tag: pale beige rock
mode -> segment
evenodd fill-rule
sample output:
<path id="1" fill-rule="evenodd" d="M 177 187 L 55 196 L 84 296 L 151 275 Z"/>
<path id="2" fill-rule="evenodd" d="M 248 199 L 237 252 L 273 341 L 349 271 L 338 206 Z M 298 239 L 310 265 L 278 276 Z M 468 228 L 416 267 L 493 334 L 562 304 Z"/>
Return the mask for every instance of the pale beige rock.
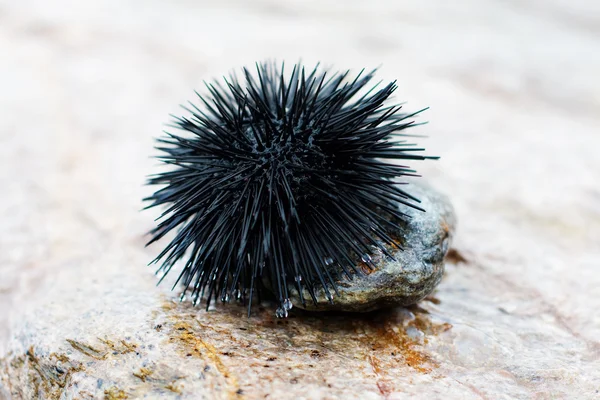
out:
<path id="1" fill-rule="evenodd" d="M 425 2 L 421 1 L 278 1 L 128 1 L 0 1 L 0 373 L 0 397 L 81 399 L 98 398 L 197 398 L 438 399 L 594 399 L 600 389 L 600 271 L 600 156 L 600 79 L 599 5 L 586 0 Z M 460 223 L 446 275 L 433 297 L 416 308 L 389 311 L 363 317 L 294 315 L 290 320 L 274 321 L 271 310 L 258 311 L 249 321 L 235 304 L 207 313 L 171 302 L 177 294 L 159 286 L 145 265 L 159 248 L 144 249 L 142 233 L 151 228 L 153 213 L 140 213 L 144 175 L 155 169 L 148 154 L 167 117 L 207 78 L 266 57 L 332 64 L 341 68 L 381 67 L 381 79 L 399 79 L 398 99 L 410 109 L 431 105 L 424 117 L 432 123 L 415 131 L 431 138 L 418 140 L 442 160 L 418 166 L 421 173 L 452 200 Z"/>

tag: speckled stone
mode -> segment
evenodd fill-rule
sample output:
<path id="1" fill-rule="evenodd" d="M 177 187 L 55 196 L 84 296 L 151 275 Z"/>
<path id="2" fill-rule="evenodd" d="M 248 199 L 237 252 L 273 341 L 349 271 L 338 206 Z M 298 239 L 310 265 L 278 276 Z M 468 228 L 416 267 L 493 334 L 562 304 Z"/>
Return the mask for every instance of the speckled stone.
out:
<path id="1" fill-rule="evenodd" d="M 291 289 L 291 300 L 295 306 L 312 311 L 337 311 L 366 312 L 381 308 L 414 304 L 432 292 L 441 280 L 444 272 L 444 257 L 448 251 L 454 230 L 456 220 L 453 208 L 447 197 L 428 186 L 422 183 L 417 184 L 411 183 L 407 191 L 422 201 L 420 205 L 426 212 L 402 206 L 402 211 L 408 215 L 406 229 L 392 234 L 402 242 L 403 250 L 396 250 L 392 253 L 394 258 L 388 257 L 380 251 L 370 257 L 376 268 L 371 271 L 364 262 L 359 263 L 358 268 L 364 274 L 355 276 L 352 280 L 340 282 L 338 286 L 339 295 L 334 296 L 333 301 L 328 301 L 322 288 L 317 293 L 317 303 L 307 300 L 303 306 L 296 288 Z M 309 294 L 306 290 L 303 298 L 310 299 Z"/>

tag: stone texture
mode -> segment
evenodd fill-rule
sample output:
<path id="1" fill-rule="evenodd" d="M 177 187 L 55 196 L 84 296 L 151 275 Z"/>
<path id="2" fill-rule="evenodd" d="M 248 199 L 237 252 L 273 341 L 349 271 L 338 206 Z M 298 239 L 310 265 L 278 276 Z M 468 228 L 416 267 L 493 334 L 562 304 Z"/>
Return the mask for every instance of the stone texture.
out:
<path id="1" fill-rule="evenodd" d="M 402 210 L 407 216 L 404 231 L 392 233 L 402 245 L 404 250 L 389 248 L 395 258 L 389 258 L 381 251 L 376 251 L 370 258 L 375 268 L 371 269 L 365 262 L 359 261 L 357 266 L 362 275 L 355 275 L 352 280 L 341 281 L 338 286 L 338 295 L 334 296 L 332 304 L 327 298 L 325 291 L 321 289 L 316 292 L 317 304 L 310 300 L 310 294 L 305 289 L 303 299 L 308 299 L 303 306 L 298 292 L 294 287 L 290 291 L 290 297 L 294 306 L 313 311 L 334 311 L 367 312 L 382 308 L 415 304 L 432 292 L 441 280 L 444 272 L 443 260 L 448 251 L 454 231 L 456 222 L 453 209 L 448 198 L 442 195 L 429 186 L 420 183 L 411 185 L 404 189 L 421 201 L 419 205 L 425 212 L 403 206 Z"/>
<path id="2" fill-rule="evenodd" d="M 462 1 L 344 1 L 244 1 L 0 0 L 0 371 L 0 399 L 46 398 L 77 399 L 138 397 L 173 399 L 221 398 L 410 399 L 595 399 L 600 389 L 600 271 L 600 157 L 600 79 L 599 3 L 585 0 Z M 144 248 L 143 233 L 152 227 L 155 213 L 140 213 L 144 175 L 154 168 L 148 154 L 169 113 L 201 87 L 201 80 L 266 57 L 311 62 L 318 60 L 343 68 L 381 67 L 380 78 L 399 80 L 398 98 L 411 110 L 432 106 L 422 117 L 431 123 L 414 131 L 431 138 L 417 140 L 442 160 L 418 165 L 418 171 L 452 200 L 460 224 L 447 259 L 445 277 L 432 296 L 415 306 L 355 316 L 294 312 L 287 320 L 275 320 L 271 309 L 259 310 L 248 320 L 236 304 L 208 312 L 171 302 L 178 296 L 157 282 L 146 266 L 159 247 Z"/>

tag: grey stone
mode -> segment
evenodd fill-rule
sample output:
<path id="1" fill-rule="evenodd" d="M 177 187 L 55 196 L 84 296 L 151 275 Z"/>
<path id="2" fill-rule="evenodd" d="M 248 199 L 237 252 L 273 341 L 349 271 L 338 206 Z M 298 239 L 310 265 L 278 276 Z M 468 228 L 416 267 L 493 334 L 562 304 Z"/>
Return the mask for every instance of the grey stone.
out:
<path id="1" fill-rule="evenodd" d="M 392 259 L 379 250 L 370 256 L 375 269 L 368 268 L 366 262 L 359 262 L 357 269 L 363 273 L 354 275 L 353 279 L 338 282 L 338 295 L 334 295 L 332 301 L 328 300 L 324 288 L 317 291 L 317 303 L 311 301 L 308 291 L 304 290 L 303 297 L 308 300 L 303 305 L 296 287 L 291 288 L 291 300 L 295 306 L 313 311 L 341 311 L 364 312 L 382 308 L 414 304 L 432 292 L 441 280 L 444 272 L 443 258 L 448 251 L 455 227 L 455 217 L 453 208 L 447 197 L 422 183 L 411 183 L 405 190 L 421 201 L 420 207 L 426 210 L 425 212 L 404 206 L 400 209 L 408 216 L 404 231 L 391 234 L 401 242 L 403 250 L 391 249 Z M 328 288 L 332 294 L 334 289 Z"/>

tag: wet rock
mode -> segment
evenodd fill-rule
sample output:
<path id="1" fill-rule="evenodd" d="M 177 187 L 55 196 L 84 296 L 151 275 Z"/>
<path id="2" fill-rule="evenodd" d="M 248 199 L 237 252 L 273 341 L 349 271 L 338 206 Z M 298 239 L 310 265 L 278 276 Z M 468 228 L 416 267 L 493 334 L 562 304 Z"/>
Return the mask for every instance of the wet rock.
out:
<path id="1" fill-rule="evenodd" d="M 323 288 L 317 291 L 317 303 L 307 300 L 303 306 L 298 292 L 294 287 L 291 291 L 291 299 L 294 306 L 315 311 L 340 311 L 363 312 L 381 308 L 414 304 L 432 292 L 441 280 L 444 272 L 443 260 L 448 251 L 455 225 L 455 214 L 448 198 L 425 184 L 410 184 L 410 193 L 421 200 L 421 206 L 426 212 L 405 207 L 401 209 L 409 216 L 404 232 L 391 233 L 402 244 L 403 250 L 392 249 L 393 259 L 379 252 L 358 263 L 359 270 L 364 272 L 350 280 L 340 282 L 338 286 L 339 295 L 334 296 L 333 300 L 329 301 Z M 303 294 L 304 299 L 310 299 L 310 294 L 306 290 Z M 367 262 L 371 263 L 375 268 L 369 268 Z"/>

